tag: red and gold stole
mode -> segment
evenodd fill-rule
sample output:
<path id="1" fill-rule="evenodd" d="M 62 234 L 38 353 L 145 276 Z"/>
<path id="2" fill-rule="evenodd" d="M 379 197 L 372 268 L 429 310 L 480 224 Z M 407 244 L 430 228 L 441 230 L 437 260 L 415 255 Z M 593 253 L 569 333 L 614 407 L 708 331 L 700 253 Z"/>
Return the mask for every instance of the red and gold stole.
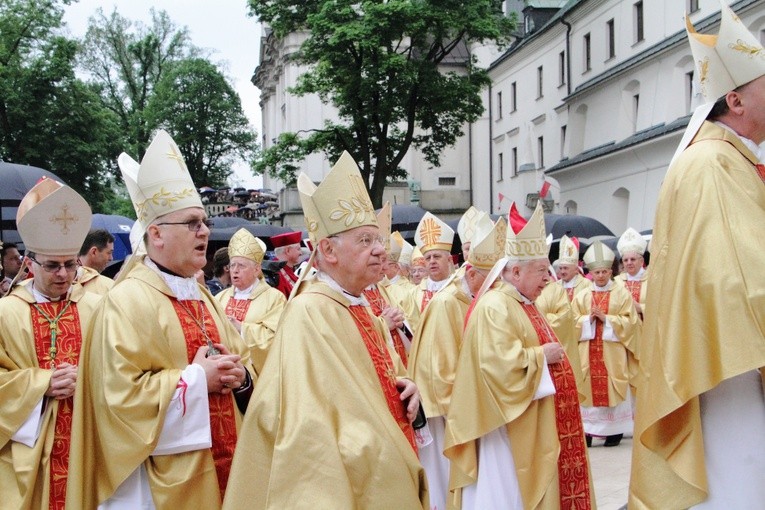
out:
<path id="1" fill-rule="evenodd" d="M 58 316 L 68 301 L 64 300 L 57 302 L 40 303 L 31 307 L 31 314 L 35 346 L 39 368 L 52 369 L 54 361 L 58 364 L 64 362 L 74 365 L 78 364 L 82 339 L 82 335 L 76 303 L 72 302 L 57 322 L 56 351 L 55 360 L 51 360 L 51 326 L 49 321 L 40 310 L 50 318 Z M 58 408 L 55 420 L 53 444 L 49 460 L 50 472 L 49 509 L 64 509 L 65 505 L 73 407 L 73 396 L 58 401 Z"/>
<path id="2" fill-rule="evenodd" d="M 380 317 L 384 309 L 388 304 L 383 297 L 376 285 L 371 288 L 364 289 L 363 293 L 370 305 L 375 316 Z M 408 365 L 408 360 L 406 350 L 398 331 L 391 331 L 391 336 L 395 350 L 401 359 L 406 368 Z"/>
<path id="3" fill-rule="evenodd" d="M 435 293 L 435 291 L 427 290 L 427 289 L 423 291 L 423 294 L 420 307 L 420 313 L 423 313 L 429 302 L 432 298 Z"/>
<path id="4" fill-rule="evenodd" d="M 608 388 L 609 378 L 603 355 L 603 334 L 604 324 L 601 320 L 596 320 L 595 338 L 589 341 L 589 360 L 591 380 L 592 403 L 594 407 L 609 407 Z M 591 309 L 596 307 L 607 314 L 609 307 L 610 295 L 610 291 L 592 291 L 592 296 Z"/>
<path id="5" fill-rule="evenodd" d="M 396 377 L 390 355 L 386 348 L 384 340 L 374 326 L 372 317 L 363 305 L 350 305 L 349 310 L 363 340 L 372 361 L 379 380 L 384 397 L 392 416 L 406 437 L 416 454 L 417 451 L 414 431 L 407 417 L 403 402 L 400 399 L 399 393 L 396 387 Z"/>
<path id="6" fill-rule="evenodd" d="M 225 313 L 228 317 L 232 317 L 238 321 L 243 322 L 244 320 L 252 300 L 248 299 L 236 299 L 232 296 L 228 301 L 225 309 Z"/>
<path id="7" fill-rule="evenodd" d="M 573 300 L 575 288 L 573 287 L 568 287 L 570 288 L 565 288 L 566 293 L 568 297 L 569 302 L 570 304 Z"/>
<path id="8" fill-rule="evenodd" d="M 212 450 L 222 502 L 224 496 L 237 439 L 235 412 L 231 395 L 223 395 L 219 393 L 209 393 L 208 395 L 212 441 Z M 220 336 L 214 321 L 206 306 L 202 301 L 192 300 L 185 300 L 182 304 L 179 300 L 172 298 L 172 303 L 181 325 L 186 343 L 187 349 L 188 362 L 191 363 L 199 347 L 207 345 L 206 332 L 213 343 L 220 343 Z M 204 322 L 205 332 L 200 326 Z"/>
<path id="9" fill-rule="evenodd" d="M 562 362 L 548 365 L 556 390 L 554 397 L 556 412 L 556 424 L 561 448 L 558 460 L 560 503 L 560 508 L 573 509 L 591 509 L 591 497 L 585 441 L 575 377 L 568 359 L 565 355 Z M 530 320 L 541 345 L 551 342 L 558 342 L 556 336 L 534 304 L 523 303 L 522 307 Z"/>
<path id="10" fill-rule="evenodd" d="M 765 183 L 765 165 L 761 164 L 756 164 L 756 170 L 759 176 L 764 183 Z"/>
<path id="11" fill-rule="evenodd" d="M 638 280 L 630 280 L 626 279 L 624 282 L 627 289 L 630 293 L 634 301 L 639 302 L 640 300 L 641 289 L 642 285 L 642 281 Z"/>

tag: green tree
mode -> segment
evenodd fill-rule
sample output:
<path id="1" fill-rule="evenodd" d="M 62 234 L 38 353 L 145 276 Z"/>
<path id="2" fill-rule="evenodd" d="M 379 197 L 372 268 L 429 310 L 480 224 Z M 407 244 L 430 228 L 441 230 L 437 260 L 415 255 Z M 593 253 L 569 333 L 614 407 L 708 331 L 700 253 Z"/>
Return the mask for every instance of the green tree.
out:
<path id="1" fill-rule="evenodd" d="M 171 132 L 184 157 L 192 177 L 196 183 L 215 187 L 223 185 L 231 172 L 231 165 L 238 159 L 250 164 L 255 156 L 257 144 L 256 137 L 242 109 L 239 96 L 220 71 L 210 62 L 201 58 L 192 58 L 177 63 L 157 84 L 146 110 L 147 125 L 152 128 L 164 128 Z"/>
<path id="2" fill-rule="evenodd" d="M 108 169 L 113 166 L 114 142 L 117 131 L 116 118 L 103 107 L 96 90 L 75 77 L 74 68 L 77 43 L 59 34 L 63 13 L 61 5 L 69 2 L 30 0 L 0 0 L 0 157 L 6 161 L 42 167 L 54 172 L 85 197 L 95 206 L 112 194 L 107 183 Z"/>
<path id="3" fill-rule="evenodd" d="M 100 7 L 91 18 L 83 43 L 82 53 L 79 60 L 81 67 L 89 73 L 92 79 L 100 88 L 105 105 L 117 116 L 124 137 L 123 150 L 136 158 L 142 157 L 150 140 L 151 130 L 147 122 L 145 112 L 156 86 L 176 61 L 198 54 L 198 50 L 191 44 L 187 27 L 178 28 L 164 11 L 151 10 L 151 24 L 147 26 L 139 22 L 134 22 L 122 16 L 115 9 L 108 17 Z"/>
<path id="4" fill-rule="evenodd" d="M 282 133 L 275 145 L 265 150 L 253 168 L 258 173 L 268 172 L 287 182 L 294 181 L 297 162 L 314 152 L 323 151 L 333 160 L 343 149 L 349 151 L 359 163 L 374 205 L 380 207 L 386 182 L 406 175 L 400 164 L 410 147 L 418 149 L 430 164 L 438 167 L 442 151 L 456 142 L 465 124 L 474 122 L 483 111 L 480 90 L 490 82 L 486 71 L 477 67 L 467 48 L 470 44 L 491 42 L 500 45 L 508 41 L 516 21 L 501 14 L 501 0 L 249 0 L 251 12 L 273 29 L 275 38 L 302 31 L 308 35 L 296 56 L 296 62 L 310 66 L 292 92 L 299 95 L 315 93 L 325 102 L 330 102 L 338 109 L 340 122 L 329 122 L 308 133 Z M 459 64 L 460 70 L 444 71 L 446 64 Z"/>

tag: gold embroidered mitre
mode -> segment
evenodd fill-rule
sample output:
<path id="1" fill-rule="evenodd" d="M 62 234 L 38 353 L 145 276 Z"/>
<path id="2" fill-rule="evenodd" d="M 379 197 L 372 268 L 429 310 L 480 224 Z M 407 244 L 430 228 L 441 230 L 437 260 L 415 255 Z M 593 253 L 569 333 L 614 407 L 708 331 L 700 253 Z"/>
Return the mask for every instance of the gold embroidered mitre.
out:
<path id="1" fill-rule="evenodd" d="M 315 247 L 321 239 L 366 225 L 378 226 L 373 207 L 357 165 L 350 154 L 344 152 L 320 185 L 316 186 L 304 172 L 299 176 L 297 184 L 309 237 Z"/>
<path id="2" fill-rule="evenodd" d="M 765 75 L 765 50 L 755 36 L 751 33 L 730 8 L 721 0 L 721 21 L 718 35 L 698 34 L 686 15 L 686 27 L 689 41 L 698 73 L 702 94 L 706 102 L 713 102 L 736 88 Z"/>
<path id="3" fill-rule="evenodd" d="M 411 265 L 414 266 L 425 267 L 426 263 L 423 255 L 418 246 L 414 246 L 411 258 Z"/>
<path id="4" fill-rule="evenodd" d="M 390 234 L 389 239 L 389 244 L 390 248 L 389 253 L 389 259 L 395 262 L 399 262 L 401 257 L 402 251 L 406 242 L 399 232 L 397 231 Z M 378 217 L 378 223 L 379 221 L 379 215 Z"/>
<path id="5" fill-rule="evenodd" d="M 390 253 L 391 249 L 391 240 L 390 240 L 392 221 L 392 211 L 390 202 L 386 202 L 376 215 L 377 221 L 380 230 L 380 234 L 384 241 L 383 243 L 386 253 Z"/>
<path id="6" fill-rule="evenodd" d="M 478 221 L 476 225 L 476 230 L 472 239 L 468 257 L 468 261 L 471 265 L 481 269 L 491 269 L 498 260 L 504 256 L 505 243 L 507 236 L 507 223 L 505 219 L 501 217 L 493 225 L 488 214 L 483 213 L 483 218 Z"/>
<path id="7" fill-rule="evenodd" d="M 560 240 L 559 247 L 559 255 L 558 262 L 565 264 L 573 264 L 578 265 L 579 259 L 579 250 L 578 246 L 573 239 L 565 235 L 563 235 Z"/>
<path id="8" fill-rule="evenodd" d="M 642 256 L 645 252 L 647 247 L 647 242 L 638 231 L 632 228 L 628 228 L 620 237 L 617 244 L 617 250 L 622 257 L 626 253 L 634 252 Z"/>
<path id="9" fill-rule="evenodd" d="M 45 178 L 36 184 L 23 198 L 18 207 L 16 219 L 18 231 L 27 251 L 54 256 L 62 256 L 77 255 L 91 227 L 92 213 L 85 199 L 71 188 L 49 178 Z"/>
<path id="10" fill-rule="evenodd" d="M 606 245 L 599 241 L 595 241 L 586 251 L 583 257 L 583 260 L 588 269 L 591 270 L 602 268 L 611 268 L 615 259 L 615 253 Z"/>
<path id="11" fill-rule="evenodd" d="M 440 250 L 451 251 L 454 235 L 454 231 L 444 222 L 428 211 L 421 219 L 415 232 L 415 242 L 420 251 L 423 255 L 429 251 L 434 250 Z"/>
<path id="12" fill-rule="evenodd" d="M 505 255 L 511 259 L 522 260 L 533 260 L 547 258 L 549 250 L 549 246 L 546 240 L 544 217 L 544 212 L 542 208 L 541 201 L 539 201 L 533 214 L 519 232 L 515 232 L 513 228 L 507 228 L 507 236 L 505 246 Z"/>
<path id="13" fill-rule="evenodd" d="M 151 223 L 159 217 L 169 213 L 192 207 L 203 208 L 201 200 L 177 145 L 166 131 L 159 130 L 149 146 L 140 164 L 124 153 L 119 156 L 118 163 L 124 180 L 137 215 L 137 220 L 142 228 L 141 236 Z"/>
<path id="14" fill-rule="evenodd" d="M 252 235 L 249 231 L 244 228 L 240 228 L 231 238 L 228 247 L 228 254 L 230 259 L 237 256 L 249 259 L 257 263 L 261 263 L 264 257 L 267 248 L 264 242 L 258 238 Z"/>
<path id="15" fill-rule="evenodd" d="M 460 219 L 457 226 L 457 230 L 461 243 L 463 244 L 471 242 L 476 232 L 476 225 L 481 216 L 482 212 L 473 206 L 470 206 L 465 212 Z"/>

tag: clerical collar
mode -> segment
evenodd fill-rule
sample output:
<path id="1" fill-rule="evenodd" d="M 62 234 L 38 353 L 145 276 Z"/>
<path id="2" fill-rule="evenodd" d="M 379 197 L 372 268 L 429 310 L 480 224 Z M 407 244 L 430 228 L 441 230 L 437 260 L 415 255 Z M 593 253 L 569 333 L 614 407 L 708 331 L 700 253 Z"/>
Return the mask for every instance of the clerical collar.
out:
<path id="1" fill-rule="evenodd" d="M 626 273 L 626 280 L 629 281 L 640 281 L 643 277 L 645 273 L 645 268 L 641 267 L 639 271 L 633 276 L 628 273 Z"/>
<path id="2" fill-rule="evenodd" d="M 157 273 L 165 282 L 171 291 L 178 300 L 201 300 L 202 296 L 198 282 L 194 276 L 190 277 L 183 277 L 161 266 L 147 256 L 144 260 L 145 265 Z"/>
<path id="3" fill-rule="evenodd" d="M 758 161 L 762 161 L 761 149 L 760 146 L 750 139 L 746 138 L 739 134 L 734 130 L 730 127 L 723 123 L 719 121 L 714 121 L 715 124 L 732 133 L 737 136 L 748 149 L 754 154 Z"/>
<path id="4" fill-rule="evenodd" d="M 441 290 L 449 281 L 449 277 L 439 281 L 433 281 L 429 276 L 426 281 L 426 290 L 436 292 Z"/>
<path id="5" fill-rule="evenodd" d="M 529 299 L 524 295 L 521 292 L 517 287 L 503 278 L 502 277 L 502 281 L 503 281 L 508 285 L 515 289 L 524 304 L 533 304 L 533 301 Z"/>
<path id="6" fill-rule="evenodd" d="M 394 278 L 389 278 L 388 280 L 390 284 L 394 284 L 400 279 L 400 275 L 397 274 Z"/>
<path id="7" fill-rule="evenodd" d="M 345 298 L 349 300 L 352 307 L 353 305 L 370 306 L 364 295 L 356 296 L 350 293 L 344 289 L 328 274 L 322 271 L 317 271 L 317 279 L 328 285 L 332 289 L 342 294 Z"/>
<path id="8" fill-rule="evenodd" d="M 602 292 L 610 290 L 612 286 L 612 282 L 613 281 L 609 280 L 606 285 L 601 287 L 597 285 L 596 285 L 594 281 L 592 282 L 593 290 Z"/>
<path id="9" fill-rule="evenodd" d="M 58 302 L 65 298 L 68 299 L 71 291 L 71 285 L 70 287 L 65 295 L 58 298 L 52 298 L 43 294 L 36 289 L 33 283 L 31 286 L 33 296 L 36 302 L 37 303 Z"/>
<path id="10" fill-rule="evenodd" d="M 245 289 L 241 290 L 235 287 L 234 288 L 234 299 L 248 299 L 250 295 L 259 283 L 259 279 L 256 279 L 252 285 Z"/>
<path id="11" fill-rule="evenodd" d="M 572 288 L 576 286 L 577 278 L 578 275 L 573 276 L 568 282 L 564 281 L 562 282 L 564 288 Z"/>

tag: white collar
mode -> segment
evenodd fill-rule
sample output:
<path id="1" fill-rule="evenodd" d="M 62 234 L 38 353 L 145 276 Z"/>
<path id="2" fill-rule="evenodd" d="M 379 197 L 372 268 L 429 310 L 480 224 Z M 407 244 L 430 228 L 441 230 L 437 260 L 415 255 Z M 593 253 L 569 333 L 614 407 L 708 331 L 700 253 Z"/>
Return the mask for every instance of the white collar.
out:
<path id="1" fill-rule="evenodd" d="M 47 296 L 41 293 L 35 288 L 34 284 L 30 285 L 32 292 L 33 296 L 36 302 L 37 303 L 58 302 L 65 299 L 68 299 L 69 295 L 71 291 L 71 285 L 64 297 L 59 298 L 54 300 Z"/>
<path id="2" fill-rule="evenodd" d="M 601 291 L 601 292 L 610 290 L 612 286 L 612 280 L 609 280 L 605 286 L 601 287 L 597 286 L 593 280 L 592 283 L 592 287 L 594 291 Z"/>
<path id="3" fill-rule="evenodd" d="M 388 279 L 390 284 L 395 284 L 401 278 L 400 275 L 397 274 L 394 278 L 390 279 L 390 278 Z"/>
<path id="4" fill-rule="evenodd" d="M 161 276 L 175 297 L 179 300 L 201 300 L 202 298 L 199 284 L 194 276 L 186 278 L 170 274 L 163 271 L 147 256 L 144 260 L 145 265 Z"/>
<path id="5" fill-rule="evenodd" d="M 439 281 L 433 281 L 429 276 L 426 281 L 426 290 L 436 292 L 441 290 L 449 281 L 449 277 Z"/>
<path id="6" fill-rule="evenodd" d="M 723 128 L 737 136 L 748 149 L 754 154 L 758 161 L 762 161 L 761 147 L 753 141 L 740 135 L 730 127 L 723 123 L 719 121 L 714 121 L 715 124 Z"/>
<path id="7" fill-rule="evenodd" d="M 626 273 L 626 280 L 629 281 L 641 281 L 645 273 L 645 268 L 641 267 L 639 271 L 633 276 L 628 273 Z"/>
<path id="8" fill-rule="evenodd" d="M 256 279 L 252 285 L 245 289 L 241 290 L 235 287 L 234 286 L 234 291 L 233 295 L 234 299 L 248 299 L 250 295 L 259 284 L 259 279 Z"/>
<path id="9" fill-rule="evenodd" d="M 328 274 L 322 271 L 317 271 L 317 279 L 325 283 L 332 289 L 342 294 L 347 299 L 350 301 L 351 306 L 355 305 L 370 306 L 364 295 L 359 296 L 355 296 L 344 289 Z"/>
<path id="10" fill-rule="evenodd" d="M 562 280 L 563 288 L 571 288 L 575 287 L 578 279 L 577 277 L 578 275 L 573 276 L 568 282 Z"/>

